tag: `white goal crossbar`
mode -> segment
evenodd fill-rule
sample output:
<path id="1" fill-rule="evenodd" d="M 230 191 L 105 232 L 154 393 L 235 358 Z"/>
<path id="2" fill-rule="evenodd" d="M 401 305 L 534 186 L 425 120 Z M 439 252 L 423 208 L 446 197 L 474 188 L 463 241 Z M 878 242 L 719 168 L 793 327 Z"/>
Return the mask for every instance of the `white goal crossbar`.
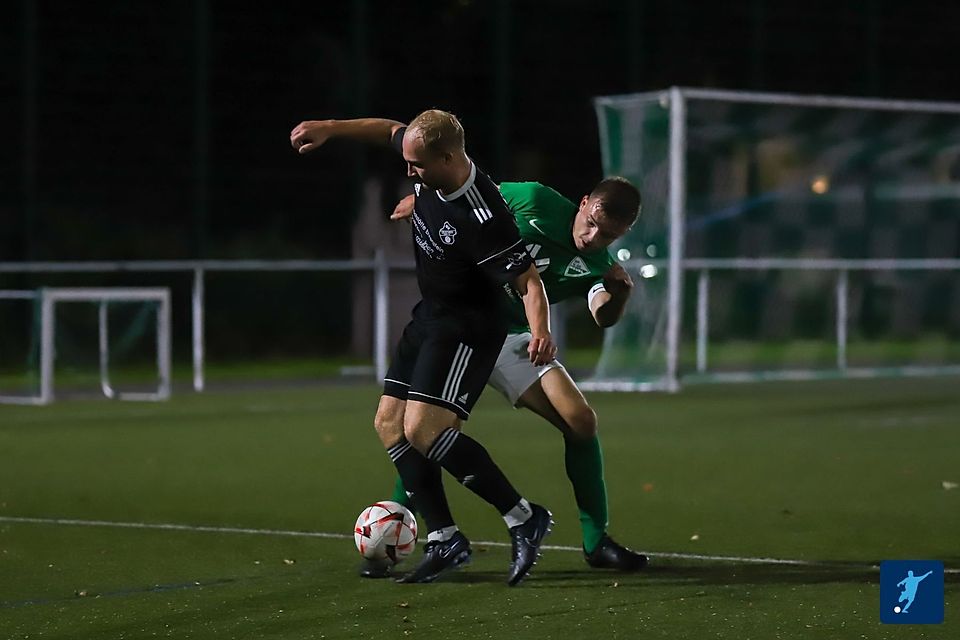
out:
<path id="1" fill-rule="evenodd" d="M 101 390 L 106 398 L 137 401 L 157 401 L 169 399 L 171 383 L 171 299 L 169 288 L 44 288 L 34 291 L 0 291 L 0 299 L 40 300 L 40 386 L 39 395 L 25 396 L 0 396 L 0 403 L 42 405 L 50 404 L 54 398 L 54 379 L 56 320 L 55 311 L 57 303 L 88 302 L 99 303 L 99 357 Z M 156 343 L 156 360 L 158 376 L 158 386 L 155 392 L 117 392 L 109 380 L 109 346 L 108 305 L 112 302 L 157 302 Z"/>

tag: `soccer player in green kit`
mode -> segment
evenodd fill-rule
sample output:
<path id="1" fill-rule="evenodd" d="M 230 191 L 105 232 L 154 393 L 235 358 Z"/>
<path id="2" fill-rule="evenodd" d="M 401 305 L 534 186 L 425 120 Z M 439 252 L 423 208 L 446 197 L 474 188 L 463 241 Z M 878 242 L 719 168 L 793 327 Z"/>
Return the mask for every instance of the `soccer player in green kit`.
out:
<path id="1" fill-rule="evenodd" d="M 636 187 L 624 178 L 605 178 L 577 205 L 549 187 L 536 182 L 500 183 L 500 191 L 515 218 L 523 241 L 535 262 L 551 303 L 578 296 L 586 297 L 591 313 L 599 327 L 610 327 L 620 319 L 634 284 L 625 270 L 614 259 L 606 248 L 630 229 L 640 212 L 640 194 Z M 488 384 L 502 393 L 514 406 L 527 408 L 557 427 L 564 437 L 566 472 L 573 486 L 580 514 L 585 558 L 589 566 L 635 572 L 645 566 L 648 558 L 617 543 L 607 534 L 608 508 L 596 415 L 561 363 L 556 360 L 536 368 L 526 357 L 526 346 L 531 338 L 521 306 L 512 305 L 510 329 Z M 391 218 L 402 219 L 412 215 L 412 197 L 400 202 Z M 409 503 L 399 478 L 392 500 Z"/>

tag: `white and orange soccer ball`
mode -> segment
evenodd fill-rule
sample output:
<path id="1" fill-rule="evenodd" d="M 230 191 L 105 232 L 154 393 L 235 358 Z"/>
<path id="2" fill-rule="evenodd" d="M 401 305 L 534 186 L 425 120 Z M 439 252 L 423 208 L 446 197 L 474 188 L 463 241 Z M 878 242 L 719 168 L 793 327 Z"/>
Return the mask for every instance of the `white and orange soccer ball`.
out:
<path id="1" fill-rule="evenodd" d="M 363 557 L 370 560 L 389 561 L 396 564 L 412 553 L 416 545 L 417 535 L 417 523 L 413 514 L 401 504 L 391 501 L 380 501 L 364 509 L 358 518 L 354 530 L 356 546 Z"/>

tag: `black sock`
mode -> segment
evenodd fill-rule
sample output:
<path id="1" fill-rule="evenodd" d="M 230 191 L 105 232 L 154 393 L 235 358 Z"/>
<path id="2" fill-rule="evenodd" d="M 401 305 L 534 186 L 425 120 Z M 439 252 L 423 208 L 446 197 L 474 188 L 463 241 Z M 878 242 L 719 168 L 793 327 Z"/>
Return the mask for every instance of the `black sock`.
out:
<path id="1" fill-rule="evenodd" d="M 442 432 L 430 448 L 427 458 L 437 462 L 469 489 L 495 507 L 503 516 L 520 502 L 521 497 L 492 459 L 484 447 L 465 434 L 451 427 Z"/>
<path id="2" fill-rule="evenodd" d="M 411 495 L 415 507 L 422 515 L 429 532 L 436 531 L 455 524 L 443 489 L 441 467 L 435 462 L 429 460 L 412 447 L 407 440 L 403 440 L 386 451 L 396 467 L 406 489 Z"/>

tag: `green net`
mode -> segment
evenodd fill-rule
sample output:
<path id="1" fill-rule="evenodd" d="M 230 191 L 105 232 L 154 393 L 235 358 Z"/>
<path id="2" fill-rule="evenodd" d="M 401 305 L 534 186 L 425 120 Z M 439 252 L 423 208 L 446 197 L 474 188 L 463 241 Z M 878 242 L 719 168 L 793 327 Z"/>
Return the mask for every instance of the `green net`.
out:
<path id="1" fill-rule="evenodd" d="M 54 373 L 58 395 L 100 393 L 104 366 L 107 372 L 106 378 L 113 387 L 127 391 L 150 391 L 158 385 L 157 358 L 157 303 L 153 301 L 112 301 L 105 304 L 82 301 L 58 302 L 54 308 L 54 329 L 53 333 Z M 40 292 L 8 292 L 0 292 L 0 397 L 8 401 L 19 401 L 39 397 L 41 393 L 41 343 L 42 325 Z M 105 327 L 105 350 L 101 348 L 101 326 Z"/>
<path id="2" fill-rule="evenodd" d="M 770 258 L 803 261 L 803 266 L 783 269 L 709 268 L 707 372 L 829 370 L 843 367 L 870 369 L 924 366 L 950 368 L 960 363 L 960 281 L 953 261 L 960 257 L 960 109 L 929 107 L 909 111 L 822 103 L 806 106 L 726 100 L 701 94 L 685 99 L 684 140 L 684 261 L 681 340 L 677 355 L 682 375 L 696 374 L 697 291 L 701 270 L 689 266 L 697 261 Z M 596 102 L 605 174 L 621 174 L 641 184 L 644 200 L 641 222 L 616 248 L 629 250 L 631 271 L 639 291 L 623 322 L 608 333 L 594 380 L 656 381 L 664 375 L 666 359 L 667 281 L 663 260 L 667 259 L 670 113 L 666 93 L 600 98 Z M 837 349 L 838 280 L 842 273 L 825 262 L 835 260 L 941 260 L 943 269 L 851 269 L 846 274 L 847 342 L 843 365 Z"/>
<path id="3" fill-rule="evenodd" d="M 669 108 L 656 97 L 636 97 L 623 100 L 598 100 L 596 106 L 599 121 L 605 175 L 622 175 L 640 187 L 642 195 L 642 213 L 632 230 L 613 245 L 612 251 L 629 269 L 636 286 L 622 320 L 613 328 L 605 331 L 603 349 L 594 375 L 589 382 L 596 384 L 626 382 L 657 386 L 666 384 L 667 348 L 666 344 L 668 283 L 663 265 L 668 257 L 669 209 Z"/>
<path id="4" fill-rule="evenodd" d="M 39 298 L 31 291 L 5 291 L 0 293 L 0 397 L 19 398 L 38 397 L 40 390 L 39 359 L 39 325 L 40 311 Z"/>
<path id="5" fill-rule="evenodd" d="M 148 390 L 157 386 L 156 348 L 157 332 L 156 324 L 158 303 L 152 301 L 104 302 L 107 342 L 106 347 L 109 380 L 117 389 L 132 390 Z M 56 355 L 55 372 L 58 389 L 65 391 L 81 391 L 97 388 L 101 373 L 100 325 L 101 321 L 101 302 L 61 302 L 56 305 L 56 329 L 54 337 Z"/>

